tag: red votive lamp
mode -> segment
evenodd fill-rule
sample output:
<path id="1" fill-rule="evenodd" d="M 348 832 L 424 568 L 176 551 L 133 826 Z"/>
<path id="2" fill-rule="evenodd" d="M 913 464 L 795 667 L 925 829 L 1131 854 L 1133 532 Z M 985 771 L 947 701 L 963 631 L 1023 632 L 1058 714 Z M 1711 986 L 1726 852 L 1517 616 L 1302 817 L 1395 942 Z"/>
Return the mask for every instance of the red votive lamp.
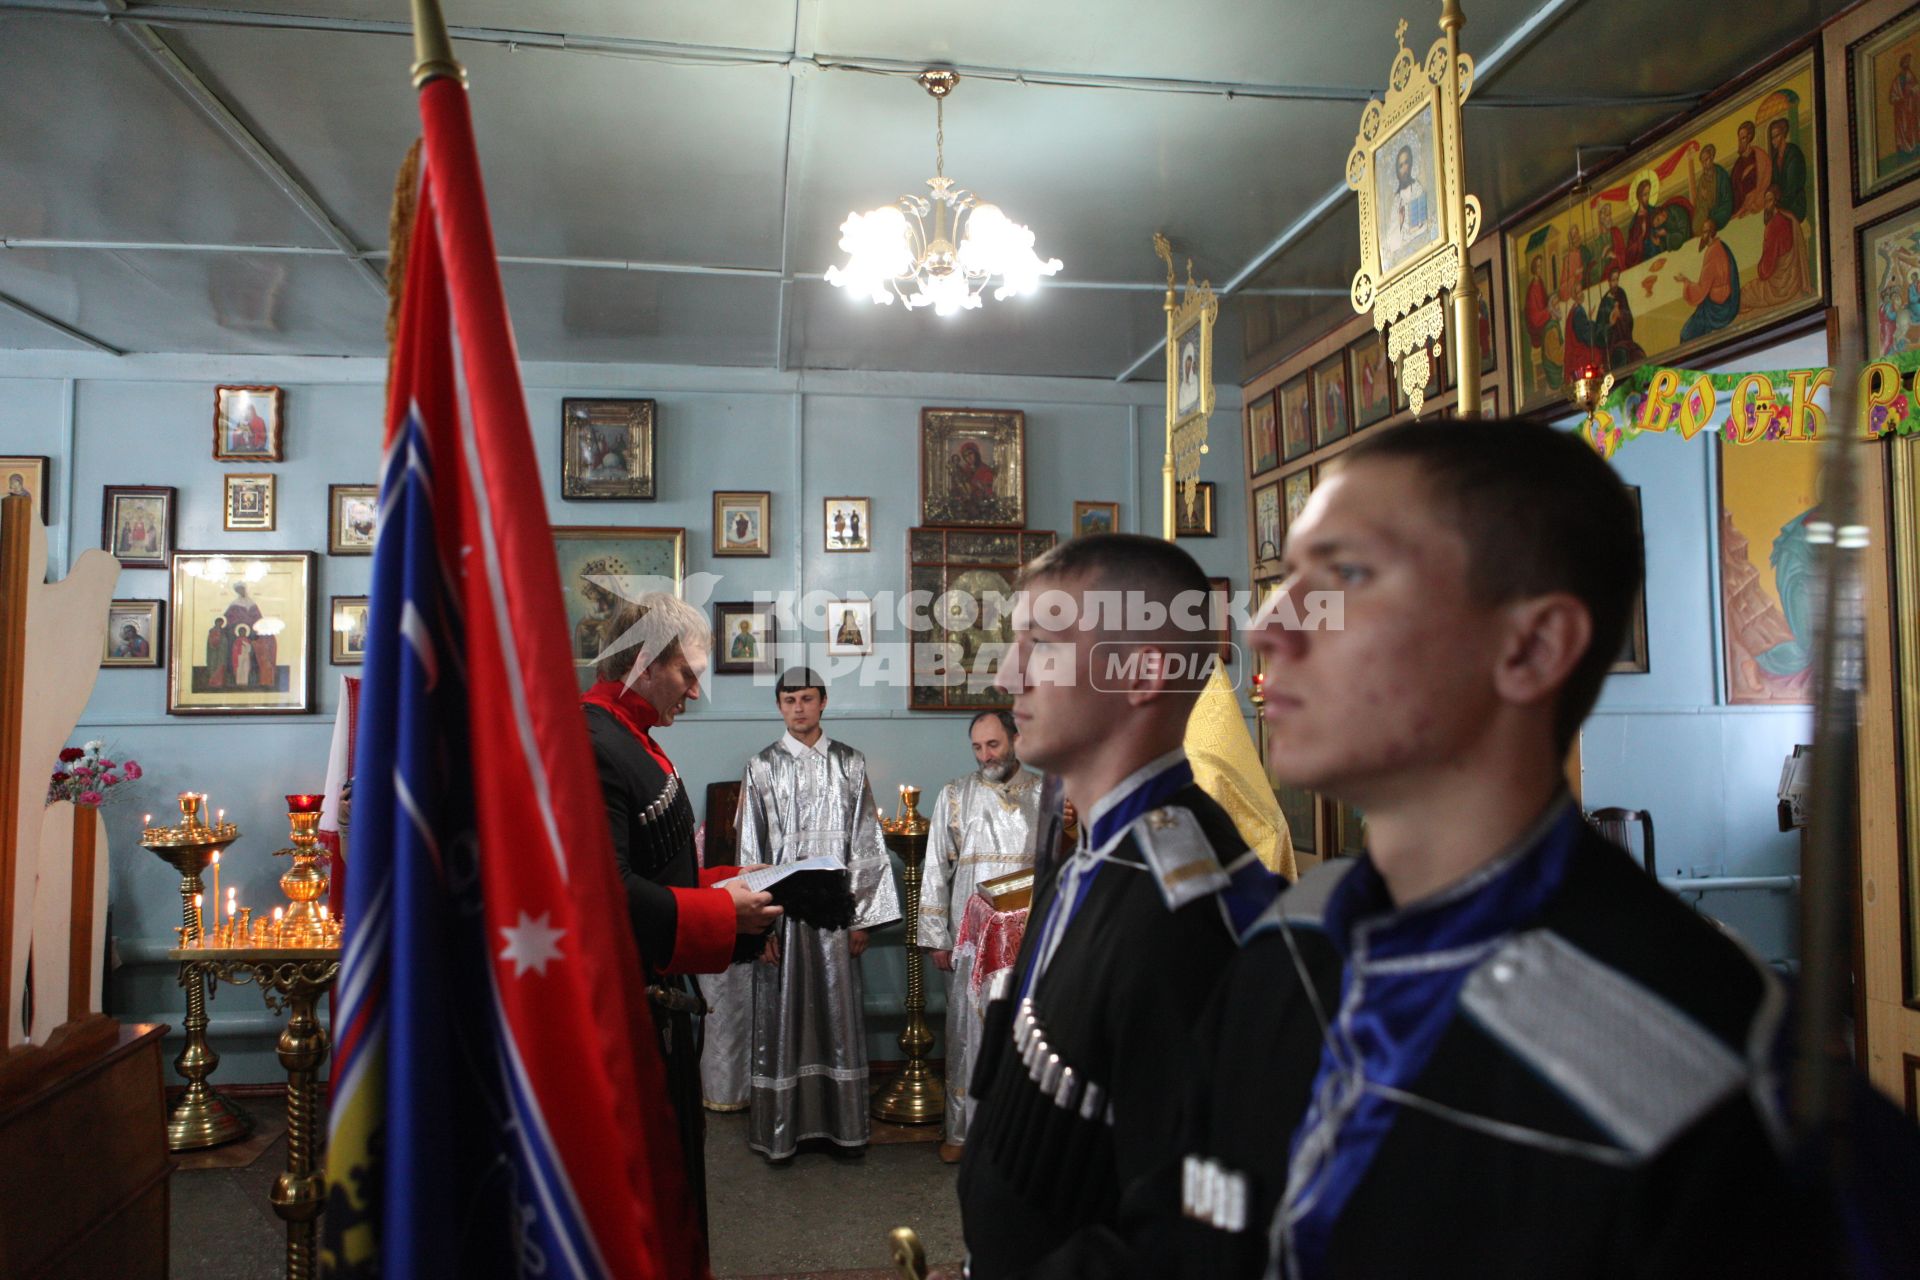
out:
<path id="1" fill-rule="evenodd" d="M 324 800 L 324 794 L 290 794 L 285 796 L 289 813 L 312 813 L 320 811 Z"/>

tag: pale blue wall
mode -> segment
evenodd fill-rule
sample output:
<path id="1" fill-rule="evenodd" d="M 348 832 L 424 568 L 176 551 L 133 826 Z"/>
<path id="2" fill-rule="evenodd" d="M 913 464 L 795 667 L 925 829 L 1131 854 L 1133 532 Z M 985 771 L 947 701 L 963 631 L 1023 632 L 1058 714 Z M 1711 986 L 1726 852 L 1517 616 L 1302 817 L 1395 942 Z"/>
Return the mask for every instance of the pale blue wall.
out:
<path id="1" fill-rule="evenodd" d="M 1653 813 L 1662 875 L 1775 875 L 1799 872 L 1798 835 L 1778 832 L 1774 802 L 1782 764 L 1794 745 L 1813 739 L 1810 708 L 1726 706 L 1718 624 L 1717 451 L 1725 446 L 1708 438 L 1648 434 L 1622 448 L 1612 460 L 1624 481 L 1641 487 L 1646 557 L 1650 672 L 1612 675 L 1582 736 L 1583 801 L 1588 808 L 1612 806 L 1647 809 Z M 1798 955 L 1793 894 L 1741 891 L 1706 895 L 1703 908 L 1734 927 L 1764 958 L 1791 959 Z M 1745 356 L 1727 369 L 1758 370 L 1823 366 L 1827 361 L 1825 337 L 1818 333 Z"/>
<path id="2" fill-rule="evenodd" d="M 1158 531 L 1160 446 L 1157 389 L 1072 380 L 742 372 L 674 367 L 528 366 L 528 399 L 550 517 L 555 523 L 685 526 L 689 571 L 724 574 L 716 599 L 749 599 L 756 590 L 905 591 L 905 529 L 918 522 L 917 420 L 921 406 L 1019 407 L 1028 413 L 1029 525 L 1067 532 L 1075 499 L 1120 501 L 1123 529 Z M 179 488 L 179 545 L 186 548 L 326 550 L 326 486 L 376 480 L 384 367 L 360 360 L 61 356 L 0 352 L 0 452 L 53 455 L 50 560 L 58 567 L 97 542 L 103 484 L 164 484 Z M 167 717 L 164 670 L 104 670 L 75 739 L 100 736 L 148 770 L 135 799 L 109 811 L 112 924 L 125 964 L 109 983 L 109 1012 L 179 1021 L 180 991 L 157 954 L 178 921 L 177 876 L 134 843 L 141 811 L 163 812 L 180 789 L 207 790 L 246 833 L 223 864 L 223 881 L 258 906 L 279 901 L 272 850 L 286 844 L 283 794 L 322 785 L 340 670 L 321 665 L 318 715 L 241 718 Z M 581 395 L 651 396 L 659 402 L 659 500 L 642 503 L 561 502 L 557 492 L 559 401 Z M 270 383 L 287 389 L 286 462 L 274 466 L 279 510 L 276 532 L 240 534 L 221 531 L 221 465 L 210 460 L 213 387 L 220 382 Z M 960 718 L 905 711 L 905 689 L 841 687 L 833 694 L 827 730 L 867 752 L 878 794 L 909 781 L 930 789 L 971 766 Z M 705 782 L 738 777 L 745 759 L 780 732 L 769 694 L 746 677 L 715 677 L 708 698 L 662 738 L 703 804 Z M 1246 588 L 1238 395 L 1224 387 L 1202 476 L 1218 482 L 1219 537 L 1185 542 L 1207 570 Z M 215 1001 L 215 1046 L 228 1055 L 217 1080 L 277 1080 L 269 1019 L 252 991 L 225 989 Z M 774 555 L 766 560 L 711 557 L 711 492 L 718 488 L 772 490 Z M 875 551 L 865 554 L 825 554 L 819 525 L 823 498 L 871 495 Z M 318 556 L 318 596 L 364 593 L 370 559 Z M 904 984 L 900 949 L 868 953 L 869 1001 L 895 1001 Z M 165 599 L 165 571 L 123 570 L 116 595 Z M 869 1044 L 875 1057 L 899 1057 L 888 1026 L 876 1023 Z"/>

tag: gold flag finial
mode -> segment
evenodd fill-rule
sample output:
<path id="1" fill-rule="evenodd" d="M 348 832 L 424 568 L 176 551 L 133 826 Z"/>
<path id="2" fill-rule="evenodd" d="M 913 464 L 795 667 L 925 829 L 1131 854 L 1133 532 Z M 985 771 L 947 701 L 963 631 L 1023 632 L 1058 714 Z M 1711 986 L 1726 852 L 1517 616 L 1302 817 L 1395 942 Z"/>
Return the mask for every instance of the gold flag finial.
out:
<path id="1" fill-rule="evenodd" d="M 1167 286 L 1170 292 L 1175 286 L 1175 271 L 1170 242 L 1161 231 L 1156 230 L 1153 236 L 1153 245 L 1155 254 L 1165 262 L 1167 271 Z"/>
<path id="2" fill-rule="evenodd" d="M 1395 31 L 1396 41 L 1399 46 L 1404 47 L 1404 38 L 1405 34 L 1408 29 L 1408 22 L 1403 18 L 1398 21 Z"/>
<path id="3" fill-rule="evenodd" d="M 415 58 L 412 70 L 413 84 L 417 90 L 436 77 L 457 79 L 464 88 L 467 82 L 466 70 L 454 57 L 451 41 L 438 0 L 412 0 Z"/>

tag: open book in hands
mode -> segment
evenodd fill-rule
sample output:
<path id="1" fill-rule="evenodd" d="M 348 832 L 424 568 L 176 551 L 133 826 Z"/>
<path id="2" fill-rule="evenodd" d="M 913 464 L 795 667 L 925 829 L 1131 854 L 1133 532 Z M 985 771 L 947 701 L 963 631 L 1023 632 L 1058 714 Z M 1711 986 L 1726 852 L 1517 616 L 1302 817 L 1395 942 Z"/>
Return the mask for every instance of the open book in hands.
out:
<path id="1" fill-rule="evenodd" d="M 856 914 L 850 875 L 841 858 L 831 854 L 820 854 L 748 871 L 737 878 L 751 890 L 769 893 L 773 902 L 784 910 L 785 918 L 826 930 L 840 930 L 850 927 Z M 757 935 L 753 953 L 757 954 L 764 935 Z"/>
<path id="2" fill-rule="evenodd" d="M 774 887 L 794 875 L 818 872 L 846 872 L 845 864 L 836 856 L 823 854 L 804 858 L 785 864 L 765 866 L 747 872 L 738 878 L 753 892 L 773 891 Z M 774 897 L 779 901 L 777 892 Z"/>

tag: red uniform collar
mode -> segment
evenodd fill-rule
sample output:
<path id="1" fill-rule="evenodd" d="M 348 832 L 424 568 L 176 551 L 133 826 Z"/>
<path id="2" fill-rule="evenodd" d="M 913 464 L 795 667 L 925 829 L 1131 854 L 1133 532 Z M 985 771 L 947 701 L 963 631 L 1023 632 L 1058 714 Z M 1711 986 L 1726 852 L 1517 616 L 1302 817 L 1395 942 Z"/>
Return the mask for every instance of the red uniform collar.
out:
<path id="1" fill-rule="evenodd" d="M 638 739 L 663 770 L 670 775 L 676 772 L 671 762 L 651 736 L 649 731 L 659 723 L 659 713 L 647 700 L 620 681 L 602 680 L 592 685 L 582 696 L 582 704 L 601 707 Z"/>

